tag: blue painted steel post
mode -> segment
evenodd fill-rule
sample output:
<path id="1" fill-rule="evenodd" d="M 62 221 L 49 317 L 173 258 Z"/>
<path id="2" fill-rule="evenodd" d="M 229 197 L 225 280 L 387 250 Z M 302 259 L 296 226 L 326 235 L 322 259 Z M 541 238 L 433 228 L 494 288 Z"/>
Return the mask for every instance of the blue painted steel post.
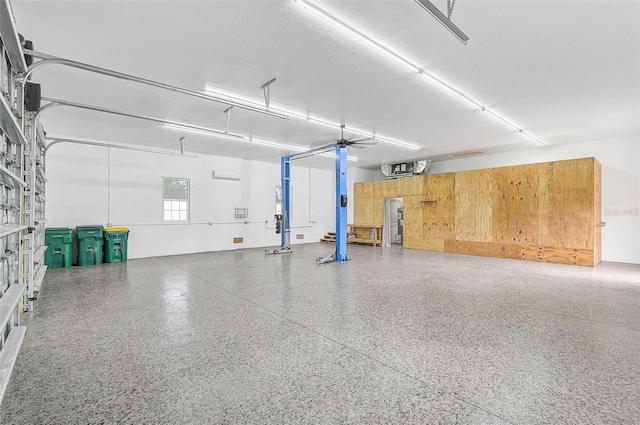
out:
<path id="1" fill-rule="evenodd" d="M 290 244 L 290 221 L 289 219 L 291 210 L 290 197 L 290 163 L 291 159 L 290 156 L 283 156 L 281 159 L 281 180 L 282 202 L 282 212 L 283 218 L 281 234 L 281 249 L 289 248 Z"/>
<path id="2" fill-rule="evenodd" d="M 336 242 L 335 261 L 339 262 L 348 261 L 347 254 L 347 148 L 336 145 Z"/>

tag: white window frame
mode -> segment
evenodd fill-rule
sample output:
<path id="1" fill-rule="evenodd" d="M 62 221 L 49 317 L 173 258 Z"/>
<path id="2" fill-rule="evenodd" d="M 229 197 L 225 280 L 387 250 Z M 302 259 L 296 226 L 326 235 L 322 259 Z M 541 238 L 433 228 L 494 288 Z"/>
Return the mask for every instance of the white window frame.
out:
<path id="1" fill-rule="evenodd" d="M 186 178 L 172 177 L 162 177 L 161 184 L 161 223 L 188 223 L 190 220 L 190 179 Z M 179 199 L 165 198 L 164 190 L 165 182 L 168 180 L 178 180 L 187 182 L 187 197 L 186 201 L 183 199 Z M 170 216 L 175 216 L 174 212 L 178 214 L 178 218 L 166 218 L 166 213 L 170 211 Z M 167 210 L 167 202 L 171 204 Z M 187 203 L 184 205 L 180 205 L 180 203 Z M 184 211 L 186 214 L 179 214 Z M 186 210 L 181 209 L 185 206 Z"/>

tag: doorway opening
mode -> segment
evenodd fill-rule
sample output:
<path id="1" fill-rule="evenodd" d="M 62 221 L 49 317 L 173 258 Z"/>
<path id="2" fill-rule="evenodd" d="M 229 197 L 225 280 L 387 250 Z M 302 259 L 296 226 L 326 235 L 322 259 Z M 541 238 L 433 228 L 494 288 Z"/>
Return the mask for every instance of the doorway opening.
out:
<path id="1" fill-rule="evenodd" d="M 388 235 L 388 240 L 389 244 L 398 244 L 402 245 L 403 241 L 404 222 L 403 205 L 403 197 L 394 197 L 392 198 L 385 198 L 385 212 L 384 217 L 385 219 L 383 225 L 389 229 L 388 233 L 385 231 L 382 231 Z"/>

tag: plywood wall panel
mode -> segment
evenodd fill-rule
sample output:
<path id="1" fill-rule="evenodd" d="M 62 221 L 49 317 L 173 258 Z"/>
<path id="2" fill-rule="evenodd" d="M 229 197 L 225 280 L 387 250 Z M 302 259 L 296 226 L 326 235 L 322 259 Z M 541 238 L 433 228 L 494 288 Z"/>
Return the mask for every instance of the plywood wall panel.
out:
<path id="1" fill-rule="evenodd" d="M 384 198 L 373 198 L 372 203 L 371 222 L 368 223 L 375 224 L 381 226 L 383 225 Z"/>
<path id="2" fill-rule="evenodd" d="M 401 196 L 404 200 L 404 246 L 410 248 L 539 261 L 593 266 L 600 262 L 601 181 L 601 166 L 593 157 L 584 159 L 413 177 L 373 183 L 357 183 L 354 188 L 354 223 L 382 225 L 384 198 Z"/>
<path id="3" fill-rule="evenodd" d="M 371 219 L 370 215 L 372 211 L 372 207 L 373 199 L 360 196 L 360 197 L 356 196 L 354 200 L 354 223 L 368 223 Z"/>
<path id="4" fill-rule="evenodd" d="M 424 200 L 424 220 L 423 227 L 425 238 L 442 239 L 455 239 L 455 173 L 444 173 L 442 174 L 430 175 L 426 176 L 426 182 Z"/>
<path id="5" fill-rule="evenodd" d="M 420 196 L 424 194 L 426 176 L 414 176 L 412 177 L 407 177 L 396 179 L 397 185 L 397 191 L 400 196 Z"/>
<path id="6" fill-rule="evenodd" d="M 504 258 L 517 259 L 521 259 L 523 245 L 508 244 L 504 244 L 503 255 Z"/>
<path id="7" fill-rule="evenodd" d="M 538 245 L 562 248 L 593 249 L 594 245 L 593 212 L 594 205 L 593 158 L 554 162 L 539 164 L 540 198 L 540 206 L 538 218 Z"/>
<path id="8" fill-rule="evenodd" d="M 594 230 L 594 237 L 593 244 L 594 250 L 593 267 L 601 262 L 601 228 L 602 214 L 601 187 L 601 165 L 594 157 L 593 161 L 594 177 L 594 214 L 593 218 Z"/>
<path id="9" fill-rule="evenodd" d="M 443 174 L 426 175 L 424 195 L 426 200 L 435 200 L 439 201 L 445 199 L 454 200 L 455 180 L 455 173 L 441 173 Z"/>
<path id="10" fill-rule="evenodd" d="M 521 249 L 521 259 L 528 261 L 542 261 L 542 247 L 535 245 L 523 245 Z"/>
<path id="11" fill-rule="evenodd" d="M 386 183 L 386 181 L 375 181 L 377 182 L 373 182 L 373 197 L 376 198 L 380 198 L 380 197 L 384 198 L 384 187 Z"/>
<path id="12" fill-rule="evenodd" d="M 403 239 L 403 246 L 406 248 L 424 250 L 442 252 L 444 251 L 445 240 L 441 239 L 435 239 L 419 237 L 409 236 L 405 236 Z"/>
<path id="13" fill-rule="evenodd" d="M 526 246 L 523 246 L 521 260 L 544 262 L 575 265 L 586 266 L 594 266 L 594 251 L 592 250 L 568 248 L 559 248 L 543 246 L 535 246 L 530 245 Z"/>
<path id="14" fill-rule="evenodd" d="M 492 231 L 492 241 L 497 243 L 520 244 L 537 244 L 538 228 L 538 164 L 520 166 L 493 168 Z"/>
<path id="15" fill-rule="evenodd" d="M 410 185 L 408 179 L 410 178 L 399 178 L 394 180 L 396 180 L 396 189 L 399 197 L 400 196 L 407 196 L 411 195 L 410 190 Z"/>
<path id="16" fill-rule="evenodd" d="M 455 236 L 458 241 L 492 242 L 492 214 L 493 210 L 492 183 L 492 169 L 483 169 L 455 173 Z"/>
<path id="17" fill-rule="evenodd" d="M 404 223 L 404 234 L 411 236 L 418 236 L 422 237 L 424 234 L 423 226 L 424 216 L 424 211 L 422 198 L 418 196 L 404 196 L 403 199 Z"/>
<path id="18" fill-rule="evenodd" d="M 373 190 L 374 186 L 373 182 L 365 182 L 363 183 L 354 183 L 354 190 L 353 200 L 354 206 L 354 224 L 366 223 L 369 224 L 373 221 Z"/>
<path id="19" fill-rule="evenodd" d="M 363 197 L 372 198 L 374 195 L 373 191 L 374 185 L 375 182 L 362 182 L 358 183 L 354 183 L 354 195 Z"/>
<path id="20" fill-rule="evenodd" d="M 445 252 L 464 254 L 471 255 L 497 257 L 505 257 L 504 248 L 504 244 L 501 244 L 489 242 L 456 241 L 455 241 L 446 240 L 445 243 Z"/>
<path id="21" fill-rule="evenodd" d="M 390 180 L 376 182 L 374 189 L 374 197 L 380 197 L 384 198 L 391 197 L 396 197 L 400 196 L 397 190 L 397 182 L 395 178 Z"/>
<path id="22" fill-rule="evenodd" d="M 456 253 L 471 255 L 496 257 L 501 258 L 520 259 L 522 254 L 521 253 L 523 247 L 519 245 L 488 242 L 481 242 L 459 241 L 445 240 L 445 252 Z"/>
<path id="23" fill-rule="evenodd" d="M 541 261 L 545 262 L 576 265 L 587 266 L 594 266 L 594 251 L 587 249 L 559 248 L 545 246 L 542 249 L 542 257 Z"/>

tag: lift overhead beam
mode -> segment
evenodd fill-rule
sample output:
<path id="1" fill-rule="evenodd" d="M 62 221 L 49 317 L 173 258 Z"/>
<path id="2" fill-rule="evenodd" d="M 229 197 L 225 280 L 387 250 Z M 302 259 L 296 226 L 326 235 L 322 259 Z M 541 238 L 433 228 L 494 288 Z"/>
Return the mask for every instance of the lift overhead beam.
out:
<path id="1" fill-rule="evenodd" d="M 300 159 L 312 156 L 331 151 L 335 150 L 336 144 L 330 144 L 325 146 L 294 154 L 288 155 L 289 159 L 292 160 Z"/>

